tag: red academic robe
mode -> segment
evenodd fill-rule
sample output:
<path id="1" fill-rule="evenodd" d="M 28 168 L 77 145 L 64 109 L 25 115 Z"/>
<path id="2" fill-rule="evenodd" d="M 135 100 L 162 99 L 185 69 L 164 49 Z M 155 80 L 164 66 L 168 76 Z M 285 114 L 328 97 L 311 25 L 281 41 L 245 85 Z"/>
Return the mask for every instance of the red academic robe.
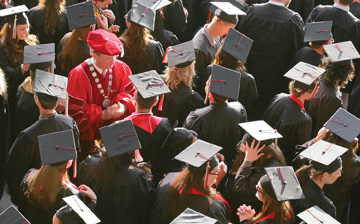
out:
<path id="1" fill-rule="evenodd" d="M 102 121 L 102 112 L 104 109 L 102 105 L 104 98 L 97 87 L 95 81 L 94 77 L 92 77 L 89 67 L 87 63 L 90 58 L 76 67 L 69 73 L 68 80 L 69 108 L 69 114 L 76 122 L 80 131 L 82 140 L 92 141 L 97 138 L 100 138 L 99 128 L 110 124 L 116 120 Z M 130 68 L 123 62 L 119 60 L 115 60 L 113 67 L 113 75 L 111 91 L 108 97 L 112 105 L 118 102 L 122 103 L 126 108 L 126 112 L 119 120 L 132 114 L 135 110 L 135 104 L 134 97 L 135 89 L 128 76 L 132 75 Z M 103 88 L 107 94 L 109 78 L 109 73 L 104 77 L 95 70 Z"/>

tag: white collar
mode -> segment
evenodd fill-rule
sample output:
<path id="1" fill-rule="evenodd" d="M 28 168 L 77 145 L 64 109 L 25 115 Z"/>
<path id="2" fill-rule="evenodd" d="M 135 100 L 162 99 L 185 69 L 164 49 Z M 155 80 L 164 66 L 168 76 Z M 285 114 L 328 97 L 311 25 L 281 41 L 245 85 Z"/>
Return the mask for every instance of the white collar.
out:
<path id="1" fill-rule="evenodd" d="M 285 7 L 285 4 L 284 3 L 271 0 L 267 3 L 269 3 L 275 5 L 281 6 Z"/>
<path id="2" fill-rule="evenodd" d="M 349 7 L 348 6 L 344 6 L 337 3 L 333 3 L 335 4 L 333 6 L 340 9 L 345 11 L 348 12 L 349 12 Z"/>
<path id="3" fill-rule="evenodd" d="M 102 75 L 103 75 L 104 70 L 106 75 L 107 72 L 107 69 L 103 70 L 97 66 L 95 62 L 93 56 L 91 59 L 91 62 L 95 69 Z"/>

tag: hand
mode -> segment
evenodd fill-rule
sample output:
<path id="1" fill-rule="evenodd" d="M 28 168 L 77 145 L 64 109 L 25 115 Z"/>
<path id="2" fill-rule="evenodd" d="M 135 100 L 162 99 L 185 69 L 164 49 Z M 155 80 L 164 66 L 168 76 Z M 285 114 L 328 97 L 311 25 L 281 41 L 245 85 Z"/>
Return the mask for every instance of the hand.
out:
<path id="1" fill-rule="evenodd" d="M 58 113 L 62 113 L 64 110 L 66 106 L 67 100 L 65 99 L 59 99 L 58 102 L 58 106 L 57 104 L 56 110 Z"/>
<path id="2" fill-rule="evenodd" d="M 30 64 L 22 64 L 21 66 L 21 70 L 22 74 L 26 73 L 29 69 L 30 68 Z"/>
<path id="3" fill-rule="evenodd" d="M 259 148 L 261 142 L 260 140 L 256 146 L 255 147 L 255 139 L 254 139 L 251 145 L 251 148 L 246 141 L 245 147 L 246 153 L 245 157 L 245 161 L 248 161 L 253 162 L 257 160 L 259 158 L 264 155 L 264 153 L 260 153 L 261 151 L 265 146 L 265 144 L 261 147 Z"/>
<path id="4" fill-rule="evenodd" d="M 186 18 L 188 18 L 189 12 L 188 14 L 188 10 L 184 7 L 183 8 Z"/>
<path id="5" fill-rule="evenodd" d="M 111 118 L 114 119 L 118 119 L 122 116 L 124 115 L 125 111 L 125 106 L 119 102 L 118 102 L 108 108 L 111 108 L 112 112 Z"/>
<path id="6" fill-rule="evenodd" d="M 116 25 L 111 25 L 109 29 L 107 30 L 110 32 L 115 33 L 119 32 L 120 28 L 120 26 Z"/>
<path id="7" fill-rule="evenodd" d="M 220 153 L 216 153 L 216 155 L 219 160 L 220 161 L 224 161 L 225 159 L 224 155 Z"/>
<path id="8" fill-rule="evenodd" d="M 250 220 L 254 217 L 255 213 L 256 213 L 254 209 L 251 209 L 251 206 L 241 205 L 243 206 L 241 206 L 236 210 L 238 211 L 237 214 L 239 217 L 240 222 L 242 222 L 244 220 Z"/>
<path id="9" fill-rule="evenodd" d="M 103 15 L 107 18 L 109 19 L 110 23 L 111 23 L 113 24 L 116 18 L 113 12 L 111 11 L 113 10 L 107 9 L 103 10 L 102 11 Z"/>
<path id="10" fill-rule="evenodd" d="M 220 183 L 220 182 L 227 173 L 227 166 L 224 162 L 220 162 L 219 165 L 220 170 L 219 173 L 218 177 L 216 178 L 216 182 L 219 183 Z"/>
<path id="11" fill-rule="evenodd" d="M 78 188 L 78 190 L 86 196 L 89 197 L 96 205 L 97 200 L 97 196 L 96 195 L 93 191 L 92 189 L 85 185 L 80 185 Z"/>
<path id="12" fill-rule="evenodd" d="M 111 111 L 113 111 L 111 107 L 106 108 L 108 109 L 103 110 L 102 115 L 102 120 L 110 120 L 112 117 L 113 112 Z"/>
<path id="13" fill-rule="evenodd" d="M 151 169 L 148 167 L 146 162 L 140 162 L 142 163 L 137 163 L 137 167 L 143 170 L 146 174 L 150 174 L 151 173 Z"/>
<path id="14" fill-rule="evenodd" d="M 96 17 L 96 18 L 100 25 L 100 28 L 107 30 L 108 30 L 108 22 L 107 18 L 103 15 L 100 15 Z"/>
<path id="15" fill-rule="evenodd" d="M 329 130 L 324 127 L 322 127 L 318 132 L 317 136 L 311 141 L 316 142 L 324 138 L 324 136 L 331 130 Z"/>

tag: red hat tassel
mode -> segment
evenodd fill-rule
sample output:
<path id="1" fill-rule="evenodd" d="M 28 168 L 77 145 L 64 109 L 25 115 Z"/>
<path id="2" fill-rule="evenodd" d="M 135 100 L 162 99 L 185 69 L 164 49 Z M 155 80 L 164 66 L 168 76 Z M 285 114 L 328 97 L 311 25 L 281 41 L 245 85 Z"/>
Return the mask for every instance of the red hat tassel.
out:
<path id="1" fill-rule="evenodd" d="M 77 161 L 75 158 L 73 161 L 73 178 L 77 178 Z"/>
<path id="2" fill-rule="evenodd" d="M 208 178 L 210 170 L 210 159 L 205 156 L 199 152 L 198 151 L 198 155 L 207 160 L 207 164 L 204 180 L 204 188 L 207 189 L 208 185 Z"/>
<path id="3" fill-rule="evenodd" d="M 210 23 L 211 16 L 211 12 L 209 11 L 207 19 L 207 23 Z"/>
<path id="4" fill-rule="evenodd" d="M 135 162 L 142 162 L 143 160 L 143 158 L 142 157 L 139 149 L 136 149 L 135 152 Z"/>
<path id="5" fill-rule="evenodd" d="M 315 89 L 312 95 L 309 99 L 305 99 L 308 101 L 310 101 L 315 95 L 317 91 L 319 86 L 319 82 L 317 82 L 316 85 Z"/>
<path id="6" fill-rule="evenodd" d="M 168 57 L 167 56 L 168 52 L 168 48 L 165 52 L 162 62 L 163 64 L 168 63 Z"/>
<path id="7" fill-rule="evenodd" d="M 160 111 L 164 110 L 163 109 L 163 107 L 164 95 L 161 95 L 159 104 L 158 109 Z"/>

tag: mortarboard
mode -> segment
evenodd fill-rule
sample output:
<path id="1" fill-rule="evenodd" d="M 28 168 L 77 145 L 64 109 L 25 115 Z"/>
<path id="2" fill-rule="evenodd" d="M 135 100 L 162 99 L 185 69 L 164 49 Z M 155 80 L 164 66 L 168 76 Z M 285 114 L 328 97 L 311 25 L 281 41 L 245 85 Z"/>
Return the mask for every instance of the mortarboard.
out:
<path id="1" fill-rule="evenodd" d="M 179 176 L 180 172 L 170 172 L 160 181 L 158 186 L 161 187 L 166 186 L 164 185 L 168 185 L 170 186 L 175 180 L 178 176 Z"/>
<path id="2" fill-rule="evenodd" d="M 208 176 L 209 171 L 217 166 L 219 162 L 215 155 L 222 149 L 222 147 L 209 143 L 199 139 L 192 144 L 176 156 L 174 159 L 187 163 L 189 166 L 189 170 L 195 172 L 205 172 L 204 188 L 207 188 L 207 184 Z"/>
<path id="3" fill-rule="evenodd" d="M 29 224 L 31 223 L 12 205 L 11 205 L 4 211 L 0 214 L 0 223 L 13 224 Z"/>
<path id="4" fill-rule="evenodd" d="M 316 87 L 316 83 L 314 83 L 314 81 L 319 79 L 319 78 L 325 71 L 325 69 L 303 62 L 299 62 L 284 75 L 284 76 L 293 80 L 294 80 L 294 86 L 295 88 L 308 89 L 313 89 Z"/>
<path id="5" fill-rule="evenodd" d="M 30 70 L 34 71 L 37 69 L 42 70 L 49 67 L 53 65 L 55 58 L 55 45 L 54 43 L 51 43 L 47 44 L 41 44 L 33 46 L 25 46 L 24 49 L 24 56 L 23 63 L 26 64 L 30 64 Z"/>
<path id="6" fill-rule="evenodd" d="M 253 42 L 254 41 L 249 38 L 243 34 L 232 28 L 230 28 L 223 45 L 221 49 L 246 64 L 246 60 L 250 51 Z"/>
<path id="7" fill-rule="evenodd" d="M 42 165 L 50 165 L 57 166 L 63 163 L 68 161 L 77 159 L 77 152 L 74 140 L 73 131 L 74 130 L 70 129 L 69 130 L 57 132 L 52 133 L 38 136 L 41 159 Z"/>
<path id="8" fill-rule="evenodd" d="M 304 42 L 325 41 L 329 40 L 332 36 L 331 30 L 332 28 L 332 21 L 321 21 L 323 22 L 319 22 L 307 23 L 306 26 L 304 40 Z"/>
<path id="9" fill-rule="evenodd" d="M 165 53 L 164 59 L 165 61 L 167 56 L 168 66 L 168 67 L 172 67 L 175 66 L 179 68 L 181 68 L 185 67 L 189 65 L 195 60 L 196 60 L 195 52 L 193 44 L 193 41 L 189 41 L 177 45 L 168 47 Z"/>
<path id="10" fill-rule="evenodd" d="M 110 32 L 102 29 L 96 29 L 98 30 L 90 31 L 88 36 L 87 41 L 89 45 L 94 51 L 98 53 L 107 55 L 112 56 L 123 54 L 123 45 L 119 38 L 113 33 Z"/>
<path id="11" fill-rule="evenodd" d="M 73 219 L 78 219 L 78 215 L 86 224 L 93 224 L 100 223 L 101 221 L 84 203 L 83 201 L 79 199 L 76 195 L 72 195 L 64 198 L 63 199 L 72 210 L 68 209 L 61 209 L 61 212 L 58 212 L 56 215 L 62 222 L 67 223 L 66 220 L 73 221 L 75 220 Z"/>
<path id="12" fill-rule="evenodd" d="M 128 14 L 128 15 L 127 19 L 132 22 L 141 26 L 147 28 L 152 31 L 154 31 L 155 23 L 155 10 L 138 2 L 136 2 L 132 7 L 132 8 Z"/>
<path id="13" fill-rule="evenodd" d="M 138 91 L 144 99 L 152 97 L 171 92 L 164 81 L 163 80 L 158 74 L 155 70 L 150 70 L 152 71 L 149 71 L 130 76 L 129 77 L 129 78 L 135 86 L 136 87 Z"/>
<path id="14" fill-rule="evenodd" d="M 141 146 L 136 132 L 133 124 L 131 120 L 125 121 L 118 121 L 110 125 L 103 127 L 99 129 L 101 135 L 109 158 L 115 156 L 124 154 L 128 152 L 136 150 L 141 148 Z"/>
<path id="15" fill-rule="evenodd" d="M 239 89 L 240 85 L 240 79 L 241 75 L 240 73 L 230 69 L 221 66 L 215 65 L 213 65 L 211 75 L 209 79 L 210 83 L 210 92 L 224 97 L 232 99 L 236 101 L 238 100 Z"/>
<path id="16" fill-rule="evenodd" d="M 21 5 L 19 6 L 15 6 L 0 10 L 0 16 L 2 17 L 6 17 L 6 21 L 11 25 L 13 29 L 12 38 L 15 39 L 17 38 L 16 33 L 16 26 L 19 25 L 29 24 L 28 18 L 25 13 L 29 9 L 25 6 L 27 5 Z M 15 30 L 14 28 L 15 26 Z"/>
<path id="17" fill-rule="evenodd" d="M 336 43 L 323 46 L 331 62 L 336 63 L 342 66 L 346 66 L 350 64 L 352 59 L 355 59 L 360 58 L 360 55 L 351 41 L 346 41 L 344 42 Z"/>
<path id="18" fill-rule="evenodd" d="M 245 141 L 248 142 L 249 146 L 251 145 L 252 141 L 252 137 L 258 141 L 261 141 L 263 144 L 268 145 L 272 144 L 274 138 L 275 139 L 282 138 L 283 136 L 275 129 L 274 129 L 264 121 L 262 120 L 257 120 L 259 121 L 254 121 L 241 123 L 239 124 L 251 137 L 247 136 L 243 138 L 243 144 L 245 144 Z"/>
<path id="19" fill-rule="evenodd" d="M 308 224 L 341 224 L 338 221 L 325 212 L 320 208 L 316 205 L 298 214 L 297 216 Z"/>
<path id="20" fill-rule="evenodd" d="M 63 76 L 57 75 L 40 70 L 36 70 L 34 84 L 33 91 L 36 92 L 41 99 L 52 102 L 57 101 L 58 98 L 66 99 L 67 88 L 68 78 Z"/>
<path id="21" fill-rule="evenodd" d="M 246 15 L 246 13 L 241 10 L 237 7 L 229 2 L 211 2 L 212 5 L 216 6 L 216 9 L 215 7 L 211 7 L 210 10 L 212 12 L 219 18 L 225 21 L 236 25 L 238 22 L 238 15 Z"/>
<path id="22" fill-rule="evenodd" d="M 337 135 L 345 140 L 350 143 L 353 142 L 356 137 L 360 134 L 360 119 L 356 117 L 347 111 L 342 108 L 339 108 L 335 113 L 324 125 L 325 127 Z"/>
<path id="23" fill-rule="evenodd" d="M 67 7 L 67 12 L 69 24 L 69 29 L 71 30 L 88 26 L 93 25 L 91 24 L 96 24 L 96 19 L 93 6 L 93 2 L 91 1 L 87 1 L 73 5 Z"/>
<path id="24" fill-rule="evenodd" d="M 195 211 L 190 208 L 186 208 L 182 213 L 173 220 L 170 224 L 181 224 L 185 223 L 202 224 L 213 224 L 217 223 L 217 220 L 209 217 L 199 212 Z"/>
<path id="25" fill-rule="evenodd" d="M 135 2 L 142 4 L 147 7 L 149 7 L 156 11 L 157 10 L 162 8 L 172 3 L 171 1 L 165 0 L 138 0 Z"/>
<path id="26" fill-rule="evenodd" d="M 305 197 L 301 188 L 300 184 L 294 171 L 293 167 L 289 166 L 283 166 L 279 167 L 269 167 L 264 169 L 267 175 L 264 179 L 260 180 L 261 185 L 266 192 L 272 198 L 277 201 L 286 201 L 291 200 L 304 199 Z"/>

